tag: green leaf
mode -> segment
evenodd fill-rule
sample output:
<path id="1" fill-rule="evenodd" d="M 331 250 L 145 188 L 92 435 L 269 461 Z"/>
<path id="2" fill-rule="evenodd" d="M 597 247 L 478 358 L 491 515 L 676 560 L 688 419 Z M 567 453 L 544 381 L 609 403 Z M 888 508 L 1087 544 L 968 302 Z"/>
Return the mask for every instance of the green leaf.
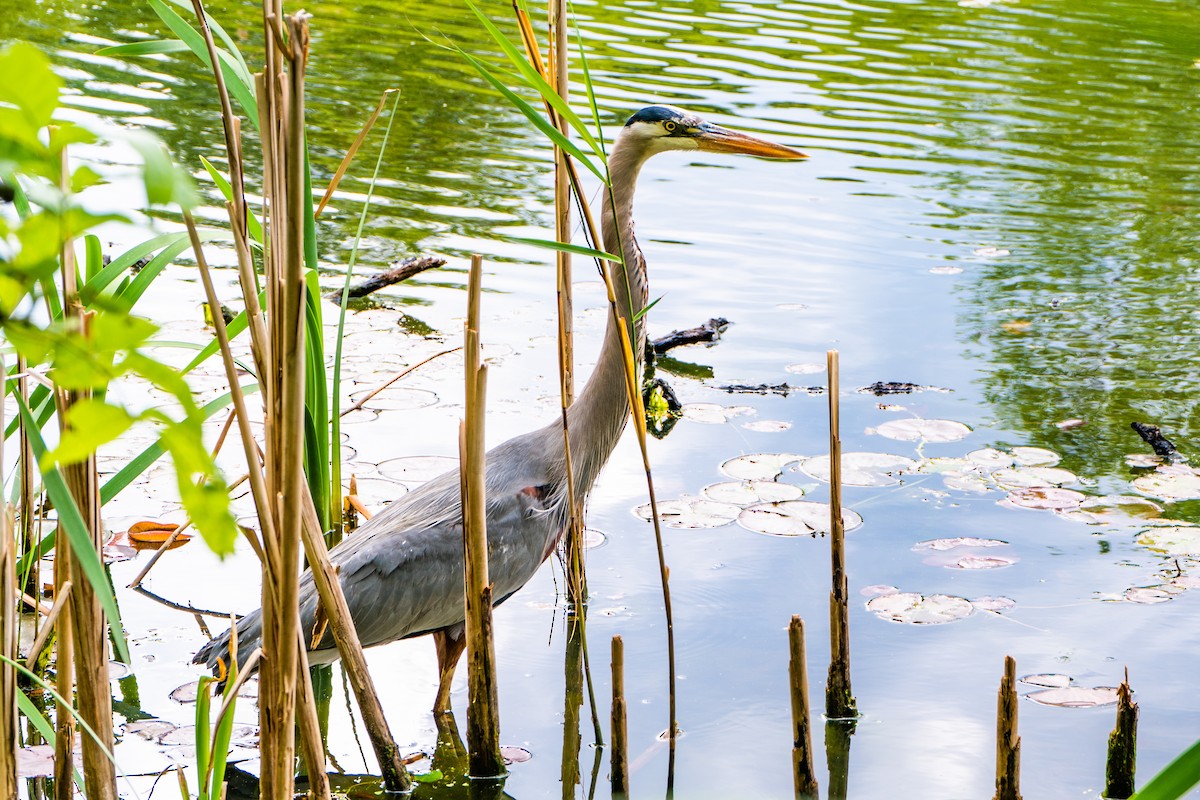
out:
<path id="1" fill-rule="evenodd" d="M 464 1 L 479 19 L 531 87 L 537 90 L 544 100 L 549 104 L 574 128 L 580 133 L 596 155 L 604 157 L 603 148 L 593 136 L 588 128 L 568 104 L 541 76 L 537 70 L 529 61 L 487 17 L 482 11 L 469 0 Z"/>
<path id="2" fill-rule="evenodd" d="M 143 178 L 149 205 L 177 204 L 185 209 L 190 209 L 198 203 L 198 198 L 189 175 L 175 166 L 165 145 L 156 137 L 144 131 L 129 130 L 125 132 L 125 137 L 143 158 Z"/>
<path id="3" fill-rule="evenodd" d="M 74 194 L 80 192 L 87 188 L 105 183 L 105 179 L 89 167 L 85 165 L 81 165 L 72 172 L 71 183 L 71 190 Z"/>
<path id="4" fill-rule="evenodd" d="M 0 103 L 11 107 L 0 121 L 0 139 L 13 138 L 24 144 L 39 145 L 39 131 L 50 123 L 58 101 L 63 82 L 52 70 L 48 59 L 38 48 L 26 43 L 16 43 L 0 51 Z"/>
<path id="5" fill-rule="evenodd" d="M 203 165 L 210 176 L 227 201 L 231 201 L 233 197 L 233 191 L 230 183 L 211 163 L 206 157 L 200 156 Z M 260 244 L 264 242 L 264 237 L 262 225 L 256 214 L 248 209 L 247 218 L 247 231 L 251 238 Z"/>
<path id="6" fill-rule="evenodd" d="M 211 686 L 215 681 L 214 677 L 205 675 L 199 678 L 197 687 L 194 735 L 195 739 L 196 763 L 199 781 L 199 800 L 209 800 L 210 796 L 206 780 L 209 767 L 210 751 L 210 738 L 212 731 L 210 716 Z"/>
<path id="7" fill-rule="evenodd" d="M 540 113 L 496 78 L 485 64 L 456 46 L 456 50 L 498 91 L 515 106 L 540 130 L 553 142 L 589 169 L 605 186 L 609 186 L 606 174 L 587 158 L 571 140 L 567 138 Z"/>
<path id="8" fill-rule="evenodd" d="M 101 400 L 93 398 L 80 401 L 71 406 L 65 416 L 66 426 L 60 437 L 58 446 L 45 456 L 46 463 L 43 468 L 56 462 L 66 464 L 82 462 L 101 446 L 117 438 L 132 426 L 135 420 L 125 409 L 105 403 Z"/>
<path id="9" fill-rule="evenodd" d="M 223 75 L 230 93 L 238 102 L 253 125 L 257 130 L 259 123 L 257 104 L 254 93 L 253 80 L 243 62 L 223 50 L 217 49 L 218 57 Z M 149 0 L 149 5 L 178 38 L 198 57 L 205 66 L 212 68 L 206 44 L 202 36 L 186 21 L 177 13 L 159 0 Z M 220 30 L 210 18 L 210 26 L 215 32 Z M 228 37 L 223 35 L 223 41 L 231 42 Z"/>
<path id="10" fill-rule="evenodd" d="M 187 52 L 190 48 L 180 40 L 155 40 L 138 42 L 121 45 L 105 47 L 96 51 L 96 55 L 115 57 L 132 57 Z"/>
<path id="11" fill-rule="evenodd" d="M 59 530 L 65 530 L 73 552 L 85 576 L 91 585 L 107 617 L 115 647 L 121 660 L 128 662 L 130 658 L 129 651 L 112 587 L 102 565 L 94 542 L 66 484 L 57 468 L 52 467 L 43 471 L 43 479 L 46 490 L 59 516 Z M 31 448 L 38 463 L 42 463 L 47 451 L 39 429 L 24 399 L 17 396 L 19 412 L 23 420 Z"/>
<path id="12" fill-rule="evenodd" d="M 120 313 L 100 313 L 91 318 L 90 337 L 97 352 L 113 353 L 121 351 L 134 350 L 144 345 L 159 329 L 157 325 L 144 318 Z"/>
<path id="13" fill-rule="evenodd" d="M 615 263 L 621 263 L 622 259 L 616 255 L 584 246 L 577 245 L 549 240 L 510 236 L 504 236 L 504 240 L 543 248 L 571 253 L 597 259 L 611 261 Z"/>
<path id="14" fill-rule="evenodd" d="M 422 773 L 415 773 L 411 775 L 412 779 L 416 782 L 421 783 L 434 783 L 443 779 L 444 776 L 441 770 L 433 769 L 428 772 Z"/>
<path id="15" fill-rule="evenodd" d="M 1131 800 L 1175 800 L 1182 797 L 1200 781 L 1200 739 L 1175 759 L 1138 791 L 1134 794 Z"/>

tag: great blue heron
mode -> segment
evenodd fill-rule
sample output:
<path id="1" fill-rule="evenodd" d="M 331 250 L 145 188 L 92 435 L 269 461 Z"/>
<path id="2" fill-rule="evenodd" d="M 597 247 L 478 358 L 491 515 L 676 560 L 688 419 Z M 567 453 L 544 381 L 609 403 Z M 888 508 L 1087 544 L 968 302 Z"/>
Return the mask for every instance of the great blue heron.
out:
<path id="1" fill-rule="evenodd" d="M 433 712 L 449 711 L 451 678 L 465 645 L 462 524 L 459 473 L 453 469 L 397 500 L 330 552 L 363 646 L 372 646 L 433 633 L 439 666 L 439 686 Z M 630 417 L 619 319 L 633 320 L 635 352 L 640 359 L 645 341 L 642 313 L 648 299 L 645 260 L 635 241 L 631 208 L 638 171 L 651 156 L 673 150 L 699 150 L 791 159 L 806 157 L 796 150 L 729 130 L 673 106 L 652 105 L 631 116 L 616 139 L 609 158 L 612 192 L 602 202 L 602 241 L 607 252 L 623 254 L 623 262 L 608 265 L 616 293 L 616 312 L 610 315 L 595 370 L 567 414 L 576 498 L 586 498 Z M 489 575 L 497 605 L 522 588 L 554 550 L 566 526 L 569 508 L 561 419 L 541 429 L 513 438 L 486 453 L 487 528 L 489 544 Z M 239 662 L 261 642 L 261 614 L 256 610 L 238 623 Z M 300 608 L 303 630 L 312 631 L 319 598 L 310 573 L 301 576 Z M 228 649 L 228 631 L 201 648 L 194 660 L 214 668 Z M 328 663 L 339 657 L 332 636 L 328 631 L 309 655 L 310 663 Z"/>

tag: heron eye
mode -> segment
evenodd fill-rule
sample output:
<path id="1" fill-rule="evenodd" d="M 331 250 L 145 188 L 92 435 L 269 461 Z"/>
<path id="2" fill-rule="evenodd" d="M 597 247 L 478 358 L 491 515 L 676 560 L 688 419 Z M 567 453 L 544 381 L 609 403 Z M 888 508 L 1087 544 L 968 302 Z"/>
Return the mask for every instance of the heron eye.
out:
<path id="1" fill-rule="evenodd" d="M 663 126 L 664 130 L 669 134 L 673 133 L 677 130 L 678 126 L 676 122 L 670 121 L 664 121 Z"/>

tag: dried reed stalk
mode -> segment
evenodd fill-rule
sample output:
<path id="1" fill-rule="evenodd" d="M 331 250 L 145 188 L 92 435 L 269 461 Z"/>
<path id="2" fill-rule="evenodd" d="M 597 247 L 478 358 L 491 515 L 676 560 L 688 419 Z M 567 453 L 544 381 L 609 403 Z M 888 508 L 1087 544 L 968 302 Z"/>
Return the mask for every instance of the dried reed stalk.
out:
<path id="1" fill-rule="evenodd" d="M 305 209 L 304 92 L 308 44 L 307 14 L 298 13 L 286 19 L 286 37 L 277 32 L 283 21 L 281 5 L 277 0 L 264 0 L 264 25 L 273 33 L 266 37 L 266 65 L 263 75 L 257 79 L 264 166 L 264 199 L 269 209 L 270 246 L 265 259 L 269 345 L 274 369 L 264 380 L 274 386 L 267 392 L 265 422 L 267 505 L 265 512 L 274 515 L 274 542 L 265 546 L 277 556 L 264 562 L 262 598 L 262 645 L 265 661 L 260 669 L 260 748 L 262 756 L 261 796 L 281 799 L 294 793 L 295 735 L 300 637 L 298 603 L 302 511 L 293 498 L 300 498 L 303 486 L 304 322 L 303 234 Z"/>
<path id="2" fill-rule="evenodd" d="M 624 682 L 624 650 L 622 637 L 614 634 L 611 645 L 612 694 L 611 727 L 611 790 L 613 798 L 627 798 L 629 794 L 629 764 L 628 760 L 627 709 Z"/>
<path id="3" fill-rule="evenodd" d="M 1107 798 L 1129 798 L 1135 792 L 1136 752 L 1138 705 L 1133 701 L 1126 668 L 1125 678 L 1118 688 L 1118 698 L 1115 728 L 1110 732 L 1106 765 L 1106 786 L 1103 796 Z"/>
<path id="4" fill-rule="evenodd" d="M 789 671 L 793 732 L 793 743 L 792 754 L 795 797 L 799 800 L 816 800 L 820 794 L 815 772 L 805 644 L 803 620 L 799 615 L 793 615 L 789 627 L 789 646 L 790 652 Z"/>
<path id="5" fill-rule="evenodd" d="M 858 714 L 851 686 L 849 640 L 849 599 L 845 555 L 845 535 L 841 504 L 841 469 L 839 355 L 835 349 L 827 352 L 830 459 L 830 512 L 832 588 L 830 598 L 830 618 L 831 656 L 826 689 L 826 715 L 835 719 L 855 718 Z"/>
<path id="6" fill-rule="evenodd" d="M 499 725 L 494 643 L 492 635 L 492 588 L 489 576 L 485 488 L 486 453 L 484 440 L 486 397 L 486 365 L 481 364 L 479 327 L 482 257 L 476 254 L 472 258 L 468 284 L 468 316 L 464 327 L 465 399 L 465 419 L 460 425 L 460 472 L 465 564 L 465 599 L 469 697 L 467 736 L 472 777 L 497 777 L 507 773 L 499 747 Z"/>
<path id="7" fill-rule="evenodd" d="M 1004 672 L 998 693 L 997 708 L 997 735 L 996 790 L 993 800 L 1021 800 L 1019 789 L 1020 765 L 1020 739 L 1017 731 L 1018 713 L 1018 696 L 1016 690 L 1016 669 L 1015 660 L 1010 656 L 1006 656 Z"/>
<path id="8" fill-rule="evenodd" d="M 18 622 L 17 607 L 12 599 L 17 592 L 15 524 L 11 506 L 6 506 L 0 512 L 0 653 L 8 659 L 0 663 L 0 798 L 17 798 L 16 755 L 18 743 L 18 724 L 16 699 L 17 685 L 17 671 L 13 664 L 17 658 L 17 636 Z"/>
<path id="9" fill-rule="evenodd" d="M 106 620 L 96 589 L 89 580 L 79 580 L 65 608 L 71 619 L 75 667 L 79 676 L 87 676 L 76 686 L 76 702 L 81 720 L 90 727 L 98 739 L 85 737 L 82 744 L 85 793 L 92 800 L 116 800 L 116 768 L 105 751 L 113 745 L 112 706 L 108 675 L 108 646 Z M 62 475 L 87 528 L 91 545 L 99 556 L 102 547 L 99 490 L 94 451 L 83 461 L 61 466 Z M 64 242 L 61 259 L 63 310 L 66 318 L 84 338 L 88 338 L 89 316 L 79 298 L 73 239 Z M 65 426 L 72 405 L 91 397 L 90 390 L 70 391 L 55 387 L 55 396 L 60 427 Z M 70 545 L 65 531 L 60 530 L 56 540 L 57 556 L 71 562 L 71 573 L 82 572 L 78 555 Z M 62 188 L 67 191 L 70 171 L 65 147 L 61 165 Z"/>

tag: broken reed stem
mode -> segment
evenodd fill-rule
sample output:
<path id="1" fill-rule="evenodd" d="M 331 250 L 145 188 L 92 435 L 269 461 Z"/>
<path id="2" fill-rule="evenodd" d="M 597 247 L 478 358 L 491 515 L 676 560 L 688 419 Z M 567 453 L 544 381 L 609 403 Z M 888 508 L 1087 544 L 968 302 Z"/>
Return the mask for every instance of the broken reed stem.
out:
<path id="1" fill-rule="evenodd" d="M 486 453 L 484 443 L 486 392 L 486 366 L 481 363 L 479 328 L 482 257 L 477 254 L 472 256 L 468 284 L 468 312 L 464 330 L 465 398 L 465 418 L 460 425 L 460 482 L 464 545 L 465 617 L 469 682 L 468 737 L 471 776 L 488 778 L 502 776 L 506 771 L 499 747 L 499 727 L 494 645 L 492 634 L 492 590 L 489 575 L 485 487 Z"/>
<path id="2" fill-rule="evenodd" d="M 18 793 L 15 755 L 18 747 L 17 684 L 17 673 L 13 662 L 18 658 L 17 645 L 18 613 L 13 599 L 17 591 L 15 521 L 11 506 L 5 505 L 0 511 L 0 653 L 8 659 L 0 664 L 0 798 L 16 798 Z"/>
<path id="3" fill-rule="evenodd" d="M 1138 706 L 1132 699 L 1132 694 L 1126 668 L 1125 677 L 1118 689 L 1118 698 L 1115 728 L 1110 732 L 1106 765 L 1106 786 L 1103 796 L 1117 800 L 1128 798 L 1135 792 L 1136 750 Z"/>
<path id="4" fill-rule="evenodd" d="M 273 385 L 265 399 L 267 509 L 275 517 L 273 549 L 278 558 L 268 559 L 263 568 L 262 615 L 263 665 L 260 670 L 260 747 L 262 755 L 261 792 L 263 797 L 290 797 L 294 791 L 294 765 L 300 633 L 298 603 L 302 510 L 296 501 L 305 485 L 303 470 L 305 351 L 303 258 L 305 215 L 304 91 L 308 44 L 307 15 L 301 12 L 287 18 L 287 44 L 272 37 L 266 38 L 266 71 L 257 82 L 264 157 L 264 198 L 270 209 L 270 248 L 265 264 L 269 335 L 274 370 L 265 377 Z M 264 0 L 264 24 L 279 25 L 283 16 L 278 0 Z"/>
<path id="5" fill-rule="evenodd" d="M 311 796 L 317 798 L 331 798 L 331 790 L 329 777 L 326 771 L 326 755 L 319 718 L 315 712 L 317 706 L 307 658 L 303 631 L 301 627 L 297 626 L 298 643 L 296 669 L 300 684 L 302 708 L 312 709 L 315 713 L 299 713 L 297 719 L 297 726 L 300 732 L 302 753 Z"/>
<path id="6" fill-rule="evenodd" d="M 624 650 L 622 638 L 618 635 L 613 635 L 611 647 L 612 671 L 611 752 L 611 790 L 613 798 L 627 798 L 629 793 L 629 771 L 625 689 L 624 684 Z"/>
<path id="7" fill-rule="evenodd" d="M 423 366 L 440 357 L 457 352 L 463 348 L 457 347 L 437 353 L 412 366 L 400 371 L 372 390 L 365 396 L 341 412 L 339 416 L 345 416 L 354 411 L 359 410 L 370 400 L 397 381 Z"/>
<path id="8" fill-rule="evenodd" d="M 54 789 L 56 800 L 74 800 L 74 757 L 75 719 L 70 709 L 64 705 L 72 695 L 74 679 L 74 655 L 71 613 L 61 614 L 56 624 L 55 639 L 55 688 L 57 695 L 55 710 L 55 726 Z M 71 574 L 70 559 L 60 552 L 54 562 L 54 573 L 56 596 L 70 580 Z M 66 543 L 65 532 L 60 529 L 56 533 L 56 541 Z"/>
<path id="9" fill-rule="evenodd" d="M 1016 690 L 1016 669 L 1015 660 L 1010 656 L 1005 656 L 1004 674 L 999 688 L 997 706 L 997 736 L 996 791 L 993 800 L 1021 800 L 1019 789 L 1020 757 L 1020 739 L 1018 733 L 1018 696 Z"/>
<path id="10" fill-rule="evenodd" d="M 39 534 L 35 521 L 37 517 L 34 490 L 36 481 L 34 469 L 35 458 L 28 432 L 24 425 L 19 425 L 19 448 L 18 465 L 20 489 L 18 511 L 20 530 L 21 553 L 33 553 L 38 545 Z M 26 575 L 21 577 L 23 584 L 23 590 L 35 595 L 39 593 L 41 564 L 41 559 L 35 559 Z M 18 355 L 17 364 L 18 376 L 16 390 L 27 406 L 30 395 L 26 360 Z"/>
<path id="11" fill-rule="evenodd" d="M 93 730 L 99 741 L 87 736 L 82 741 L 84 785 L 87 797 L 93 800 L 116 800 L 116 768 L 105 751 L 113 744 L 112 701 L 109 684 L 107 624 L 97 591 L 108 591 L 107 587 L 93 586 L 90 580 L 80 580 L 65 607 L 71 620 L 75 665 L 78 675 L 87 677 L 76 685 L 76 703 L 80 719 Z M 61 466 L 62 475 L 89 534 L 89 545 L 99 557 L 102 546 L 102 528 L 95 452 L 82 461 Z M 61 254 L 63 314 L 86 340 L 89 336 L 90 317 L 79 299 L 73 239 L 66 239 Z M 66 390 L 55 386 L 55 397 L 60 429 L 64 428 L 72 406 L 91 397 L 91 390 Z M 64 530 L 60 529 L 56 542 L 57 557 L 70 560 L 72 573 L 82 573 L 78 553 L 70 545 Z M 69 191 L 69 167 L 67 151 L 64 147 L 61 158 L 61 177 L 63 191 Z"/>
<path id="12" fill-rule="evenodd" d="M 830 661 L 826 691 L 826 715 L 834 719 L 856 718 L 858 713 L 851 686 L 849 640 L 849 599 L 845 555 L 845 533 L 841 505 L 841 462 L 839 380 L 839 352 L 831 349 L 827 353 L 830 459 L 830 529 L 832 587 L 830 597 Z"/>
<path id="13" fill-rule="evenodd" d="M 811 719 L 803 621 L 799 615 L 793 615 L 789 627 L 789 647 L 790 651 L 789 674 L 793 730 L 793 746 L 792 753 L 795 797 L 799 800 L 816 800 L 818 796 L 818 784 L 815 772 L 811 728 Z"/>
<path id="14" fill-rule="evenodd" d="M 68 579 L 56 591 L 54 603 L 44 621 L 33 643 L 30 648 L 28 657 L 26 661 L 26 668 L 31 672 L 35 671 L 37 662 L 51 635 L 58 618 L 70 596 L 72 585 Z"/>

